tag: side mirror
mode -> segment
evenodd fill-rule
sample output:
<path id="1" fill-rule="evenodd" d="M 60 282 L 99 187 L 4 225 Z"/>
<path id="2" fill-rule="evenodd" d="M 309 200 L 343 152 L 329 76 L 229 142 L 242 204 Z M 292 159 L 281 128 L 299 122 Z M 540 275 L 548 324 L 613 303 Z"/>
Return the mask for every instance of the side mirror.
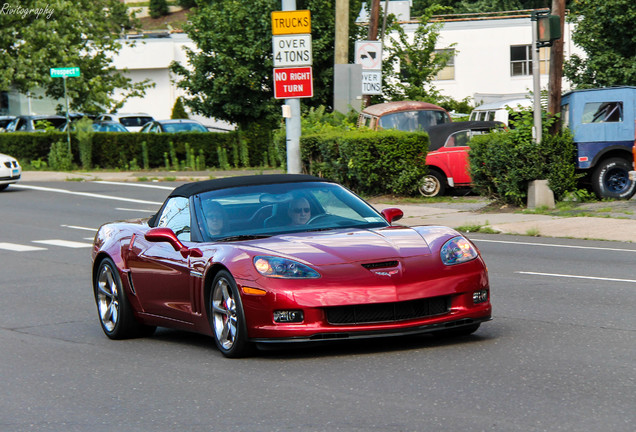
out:
<path id="1" fill-rule="evenodd" d="M 386 220 L 391 224 L 401 219 L 404 215 L 404 214 L 401 209 L 395 208 L 389 208 L 382 210 L 381 213 Z"/>
<path id="2" fill-rule="evenodd" d="M 173 231 L 169 228 L 162 227 L 158 228 L 152 228 L 144 236 L 147 241 L 152 242 L 167 242 L 175 249 L 173 250 L 180 252 L 183 257 L 191 256 L 196 257 L 201 257 L 202 253 L 199 249 L 195 248 L 190 249 L 184 246 Z"/>

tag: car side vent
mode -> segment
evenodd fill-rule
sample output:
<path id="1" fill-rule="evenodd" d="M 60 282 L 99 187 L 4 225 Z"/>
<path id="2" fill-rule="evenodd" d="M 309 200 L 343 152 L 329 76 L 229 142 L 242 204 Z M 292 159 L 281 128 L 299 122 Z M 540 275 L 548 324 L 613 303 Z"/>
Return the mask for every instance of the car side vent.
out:
<path id="1" fill-rule="evenodd" d="M 370 263 L 362 264 L 363 267 L 369 270 L 383 268 L 392 268 L 398 266 L 398 261 L 384 261 L 386 262 L 382 262 Z"/>

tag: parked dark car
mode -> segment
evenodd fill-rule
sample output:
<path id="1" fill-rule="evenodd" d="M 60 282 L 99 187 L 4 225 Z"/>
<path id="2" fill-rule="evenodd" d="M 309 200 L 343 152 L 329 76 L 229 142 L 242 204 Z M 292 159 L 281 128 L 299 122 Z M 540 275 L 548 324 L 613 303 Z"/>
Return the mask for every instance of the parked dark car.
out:
<path id="1" fill-rule="evenodd" d="M 15 116 L 0 116 L 0 132 L 4 132 L 5 131 L 7 126 L 15 119 Z"/>
<path id="2" fill-rule="evenodd" d="M 140 132 L 147 133 L 167 133 L 190 132 L 208 132 L 208 129 L 200 123 L 194 120 L 178 119 L 172 120 L 156 120 L 148 123 L 142 127 Z"/>
<path id="3" fill-rule="evenodd" d="M 50 125 L 57 129 L 66 122 L 66 117 L 55 115 L 25 115 L 23 116 L 18 116 L 9 123 L 6 128 L 6 132 L 27 132 L 44 131 L 47 125 Z"/>

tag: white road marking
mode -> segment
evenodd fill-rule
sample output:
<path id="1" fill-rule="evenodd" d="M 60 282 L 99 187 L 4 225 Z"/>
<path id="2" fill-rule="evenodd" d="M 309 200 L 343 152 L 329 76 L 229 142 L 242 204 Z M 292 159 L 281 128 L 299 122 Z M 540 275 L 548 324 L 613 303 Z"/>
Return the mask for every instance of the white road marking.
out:
<path id="1" fill-rule="evenodd" d="M 131 182 L 122 182 L 102 181 L 94 181 L 94 183 L 114 185 L 120 185 L 138 187 L 151 188 L 167 190 L 173 190 L 176 188 L 175 187 L 155 185 L 151 185 Z"/>
<path id="2" fill-rule="evenodd" d="M 81 230 L 85 230 L 95 232 L 98 230 L 94 228 L 82 227 L 81 226 L 65 225 L 64 224 L 60 226 L 62 227 L 74 229 Z"/>
<path id="3" fill-rule="evenodd" d="M 12 185 L 12 187 L 18 188 L 35 190 L 47 192 L 51 192 L 68 194 L 89 197 L 89 198 L 94 198 L 121 201 L 137 203 L 139 204 L 156 205 L 158 206 L 164 204 L 161 202 L 157 202 L 135 199 L 105 195 L 96 194 L 92 193 L 80 192 L 71 191 L 63 189 L 42 187 L 29 185 L 20 184 Z"/>
<path id="4" fill-rule="evenodd" d="M 476 242 L 485 242 L 506 244 L 535 246 L 546 247 L 562 248 L 581 249 L 593 250 L 612 251 L 629 252 L 636 253 L 636 249 L 609 248 L 601 247 L 582 246 L 570 245 L 555 244 L 543 243 L 521 242 L 513 241 L 493 240 L 481 239 L 470 239 Z"/>
<path id="5" fill-rule="evenodd" d="M 610 278 L 587 276 L 577 275 L 555 274 L 548 273 L 532 272 L 517 271 L 514 273 L 520 274 L 540 276 L 554 277 L 569 278 L 581 279 L 598 280 L 606 281 L 619 282 L 636 283 L 636 280 L 630 279 L 626 279 Z"/>
<path id="6" fill-rule="evenodd" d="M 17 244 L 2 242 L 0 244 L 0 249 L 1 249 L 18 252 L 26 252 L 42 250 L 48 250 L 45 248 L 32 246 Z"/>
<path id="7" fill-rule="evenodd" d="M 152 210 L 144 209 L 139 209 L 121 208 L 115 208 L 115 210 L 124 211 L 134 212 L 143 213 L 156 213 L 157 211 L 157 209 Z"/>
<path id="8" fill-rule="evenodd" d="M 75 248 L 92 247 L 92 244 L 64 240 L 52 239 L 50 240 L 37 240 L 32 242 L 34 243 L 45 244 L 55 246 L 67 247 L 71 248 Z"/>

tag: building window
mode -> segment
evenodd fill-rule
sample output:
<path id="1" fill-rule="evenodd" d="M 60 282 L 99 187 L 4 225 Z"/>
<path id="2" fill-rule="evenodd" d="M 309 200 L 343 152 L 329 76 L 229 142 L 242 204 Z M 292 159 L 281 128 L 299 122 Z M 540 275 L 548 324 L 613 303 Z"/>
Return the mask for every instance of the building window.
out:
<path id="1" fill-rule="evenodd" d="M 445 67 L 436 74 L 435 80 L 455 80 L 455 49 L 442 49 L 440 50 L 435 50 L 435 53 L 449 53 L 450 57 Z"/>
<path id="2" fill-rule="evenodd" d="M 517 45 L 510 47 L 510 66 L 511 76 L 523 76 L 532 75 L 532 45 Z M 540 74 L 549 74 L 550 47 L 542 47 L 539 51 L 539 64 Z"/>

